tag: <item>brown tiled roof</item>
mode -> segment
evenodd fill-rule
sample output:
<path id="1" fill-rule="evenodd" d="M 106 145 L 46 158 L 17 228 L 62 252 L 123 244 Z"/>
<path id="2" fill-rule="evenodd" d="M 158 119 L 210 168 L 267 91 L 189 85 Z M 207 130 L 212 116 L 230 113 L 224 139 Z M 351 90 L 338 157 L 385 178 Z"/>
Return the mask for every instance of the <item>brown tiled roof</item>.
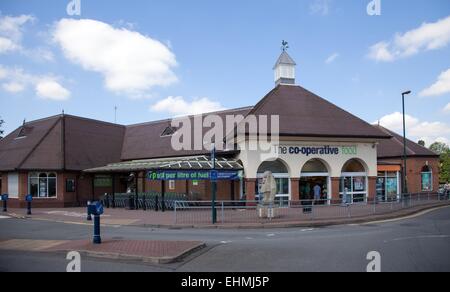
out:
<path id="1" fill-rule="evenodd" d="M 279 85 L 274 89 L 259 102 L 250 113 L 254 115 L 280 115 L 280 136 L 326 137 L 339 138 L 362 138 L 385 139 L 390 138 L 390 136 L 357 117 L 340 108 L 326 100 L 299 86 L 285 85 Z"/>
<path id="2" fill-rule="evenodd" d="M 124 141 L 122 155 L 122 160 L 132 160 L 156 158 L 205 155 L 210 153 L 207 151 L 174 151 L 171 145 L 171 136 L 161 137 L 162 133 L 171 125 L 171 119 L 149 123 L 127 126 Z M 226 116 L 227 115 L 241 115 L 245 117 L 249 112 L 253 108 L 249 107 L 242 108 L 212 113 L 220 116 L 224 121 Z M 191 124 L 193 125 L 194 116 L 190 116 Z M 210 129 L 206 128 L 202 130 L 204 134 Z M 206 115 L 202 115 L 202 121 Z M 192 127 L 192 133 L 194 130 Z M 224 133 L 225 136 L 228 133 Z"/>
<path id="3" fill-rule="evenodd" d="M 387 140 L 380 140 L 378 147 L 378 159 L 389 158 L 398 158 L 403 157 L 403 137 L 396 133 L 385 128 L 381 126 L 376 125 L 374 127 L 392 136 L 392 138 Z M 432 151 L 408 139 L 406 144 L 407 148 L 407 157 L 438 157 L 439 155 Z"/>
<path id="4" fill-rule="evenodd" d="M 31 170 L 82 170 L 87 168 L 98 167 L 113 162 L 119 162 L 125 127 L 98 121 L 67 115 L 59 115 L 27 123 L 10 134 L 0 141 L 0 171 Z M 18 137 L 23 128 L 27 129 L 25 137 Z"/>

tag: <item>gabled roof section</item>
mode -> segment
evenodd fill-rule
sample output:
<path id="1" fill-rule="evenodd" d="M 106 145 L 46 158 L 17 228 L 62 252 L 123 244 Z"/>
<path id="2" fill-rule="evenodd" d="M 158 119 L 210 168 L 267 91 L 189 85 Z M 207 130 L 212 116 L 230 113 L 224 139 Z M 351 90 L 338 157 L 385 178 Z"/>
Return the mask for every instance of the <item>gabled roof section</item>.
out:
<path id="1" fill-rule="evenodd" d="M 280 136 L 316 137 L 335 138 L 358 138 L 381 139 L 390 139 L 390 135 L 374 127 L 368 123 L 309 91 L 299 86 L 285 85 L 279 85 L 265 96 L 253 109 L 250 113 L 257 116 L 264 115 L 279 115 L 280 121 Z"/>
<path id="2" fill-rule="evenodd" d="M 46 159 L 45 163 L 45 167 L 51 166 L 54 167 L 59 168 L 62 162 L 60 154 L 61 148 L 60 139 L 55 139 L 55 135 L 59 130 L 61 120 L 61 116 L 55 116 L 27 123 L 26 123 L 8 135 L 4 138 L 0 140 L 0 171 L 12 171 L 21 169 L 23 165 L 27 163 L 29 159 L 34 166 L 44 166 L 35 160 L 33 153 L 36 151 L 43 153 L 53 153 L 52 157 L 44 157 L 40 159 Z M 49 148 L 48 150 L 43 150 L 42 145 L 45 144 L 45 139 L 50 139 Z M 19 138 L 19 133 L 27 133 Z"/>
<path id="3" fill-rule="evenodd" d="M 104 165 L 113 162 L 119 162 L 121 153 L 125 127 L 118 125 L 67 115 L 59 115 L 26 123 L 0 141 L 0 171 L 33 170 L 72 170 L 76 171 Z M 22 138 L 18 135 L 26 129 L 26 134 Z"/>
<path id="4" fill-rule="evenodd" d="M 284 65 L 297 65 L 296 63 L 290 56 L 286 51 L 283 51 L 279 58 L 278 59 L 275 65 L 274 64 L 274 69 L 279 65 L 283 64 Z"/>
<path id="5" fill-rule="evenodd" d="M 398 158 L 403 157 L 403 137 L 398 134 L 383 127 L 378 125 L 374 126 L 384 132 L 392 136 L 392 138 L 388 140 L 383 140 L 379 142 L 378 149 L 378 159 L 389 158 Z M 439 155 L 432 151 L 408 139 L 407 138 L 406 148 L 408 157 L 439 157 Z"/>

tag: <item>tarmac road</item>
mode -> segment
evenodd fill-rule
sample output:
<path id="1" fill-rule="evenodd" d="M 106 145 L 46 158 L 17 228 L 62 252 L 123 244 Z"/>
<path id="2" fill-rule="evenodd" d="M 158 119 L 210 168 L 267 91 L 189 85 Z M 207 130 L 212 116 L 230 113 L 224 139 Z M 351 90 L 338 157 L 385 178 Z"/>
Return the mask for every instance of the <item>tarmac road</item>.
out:
<path id="1" fill-rule="evenodd" d="M 389 222 L 350 226 L 346 225 L 316 229 L 232 230 L 192 229 L 174 230 L 133 227 L 106 227 L 102 229 L 102 237 L 114 239 L 169 240 L 196 240 L 206 242 L 207 248 L 188 257 L 181 262 L 167 265 L 154 265 L 94 258 L 82 258 L 82 271 L 131 271 L 224 272 L 266 272 L 347 271 L 364 272 L 369 262 L 366 258 L 369 252 L 376 251 L 381 255 L 381 268 L 382 272 L 401 271 L 424 271 L 428 272 L 441 271 L 450 272 L 450 207 L 443 208 L 412 218 Z M 0 217 L 0 239 L 66 240 L 91 238 L 92 226 L 16 219 Z M 31 252 L 0 251 L 0 271 L 51 271 L 64 272 L 68 263 L 64 254 L 47 254 Z"/>

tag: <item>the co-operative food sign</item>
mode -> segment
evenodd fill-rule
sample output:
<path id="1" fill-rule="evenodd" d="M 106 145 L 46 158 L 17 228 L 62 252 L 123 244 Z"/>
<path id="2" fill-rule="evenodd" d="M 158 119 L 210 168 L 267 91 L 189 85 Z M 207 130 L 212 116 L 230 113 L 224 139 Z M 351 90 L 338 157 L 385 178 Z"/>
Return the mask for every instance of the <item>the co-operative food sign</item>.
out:
<path id="1" fill-rule="evenodd" d="M 275 148 L 276 154 L 285 155 L 303 155 L 307 156 L 314 155 L 319 155 L 323 156 L 328 155 L 357 155 L 357 146 L 277 146 Z"/>

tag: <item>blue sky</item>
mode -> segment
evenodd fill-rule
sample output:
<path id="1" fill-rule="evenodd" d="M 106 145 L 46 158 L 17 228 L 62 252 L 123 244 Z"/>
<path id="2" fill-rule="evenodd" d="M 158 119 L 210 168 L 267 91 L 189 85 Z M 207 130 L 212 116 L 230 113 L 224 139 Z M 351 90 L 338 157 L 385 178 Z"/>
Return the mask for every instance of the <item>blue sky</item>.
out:
<path id="1" fill-rule="evenodd" d="M 289 53 L 297 62 L 297 83 L 371 123 L 380 120 L 382 124 L 400 132 L 401 92 L 408 88 L 414 92 L 407 98 L 408 136 L 415 140 L 423 138 L 429 143 L 450 140 L 450 0 L 381 0 L 381 16 L 368 16 L 367 9 L 370 0 L 285 0 L 170 1 L 127 1 L 81 0 L 81 16 L 69 16 L 65 9 L 70 0 L 0 0 L 0 116 L 6 121 L 4 127 L 7 133 L 18 127 L 24 119 L 32 120 L 65 112 L 70 114 L 114 122 L 114 106 L 118 107 L 118 124 L 133 124 L 194 112 L 253 105 L 274 87 L 272 67 L 280 53 L 281 40 L 290 41 Z"/>

